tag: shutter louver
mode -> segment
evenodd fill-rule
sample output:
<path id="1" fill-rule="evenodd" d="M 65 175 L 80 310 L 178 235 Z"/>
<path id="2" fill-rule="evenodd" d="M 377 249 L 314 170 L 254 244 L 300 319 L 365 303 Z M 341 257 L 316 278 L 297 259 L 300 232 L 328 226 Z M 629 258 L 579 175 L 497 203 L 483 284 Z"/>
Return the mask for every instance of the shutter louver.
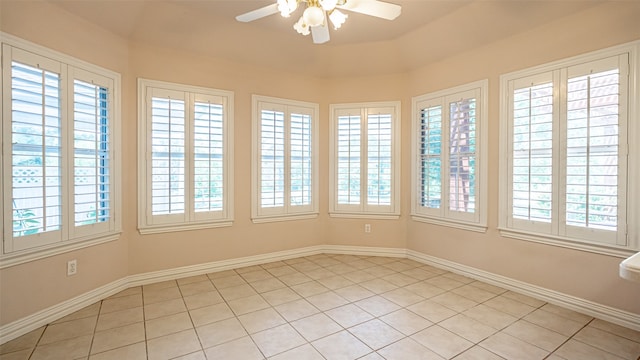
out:
<path id="1" fill-rule="evenodd" d="M 261 172 L 260 181 L 261 193 L 260 206 L 265 208 L 280 207 L 284 206 L 285 170 L 285 150 L 284 141 L 285 137 L 284 116 L 283 112 L 263 110 L 261 113 L 261 128 L 260 132 L 261 156 Z"/>
<path id="2" fill-rule="evenodd" d="M 184 213 L 185 208 L 185 101 L 153 97 L 151 108 L 151 140 L 152 156 L 151 160 L 152 184 L 152 215 L 162 215 Z"/>
<path id="3" fill-rule="evenodd" d="M 367 118 L 367 205 L 391 205 L 392 151 L 392 117 L 388 114 L 369 114 Z"/>
<path id="4" fill-rule="evenodd" d="M 194 104 L 194 137 L 193 141 L 194 155 L 194 212 L 220 211 L 224 208 L 224 126 L 223 105 L 197 101 Z"/>
<path id="5" fill-rule="evenodd" d="M 465 99 L 449 104 L 449 208 L 451 211 L 455 211 L 471 213 L 475 212 L 475 191 L 476 137 L 475 133 L 476 109 L 476 103 L 475 99 Z"/>
<path id="6" fill-rule="evenodd" d="M 291 114 L 290 135 L 290 205 L 295 206 L 310 205 L 312 200 L 312 145 L 311 122 L 311 116 L 304 114 Z"/>
<path id="7" fill-rule="evenodd" d="M 512 191 L 513 201 L 512 208 L 513 218 L 550 223 L 552 219 L 552 171 L 553 153 L 552 148 L 553 126 L 553 86 L 551 82 L 513 90 L 513 160 Z"/>
<path id="8" fill-rule="evenodd" d="M 566 187 L 566 221 L 567 225 L 616 231 L 618 218 L 618 198 L 619 116 L 619 69 L 570 78 L 568 81 L 567 108 L 567 164 Z"/>
<path id="9" fill-rule="evenodd" d="M 106 88 L 87 83 L 79 80 L 74 80 L 74 218 L 75 226 L 88 225 L 108 221 L 110 217 L 111 202 L 110 195 L 111 177 L 110 170 L 110 146 L 108 92 Z"/>
<path id="10" fill-rule="evenodd" d="M 12 62 L 11 82 L 12 130 L 12 160 L 13 236 L 17 237 L 44 232 L 59 230 L 61 226 L 62 199 L 61 194 L 61 96 L 60 75 L 16 62 Z"/>
<path id="11" fill-rule="evenodd" d="M 420 118 L 420 167 L 421 171 L 420 176 L 420 205 L 427 208 L 439 209 L 441 205 L 442 190 L 441 177 L 441 157 L 442 135 L 442 106 L 435 106 L 421 109 Z"/>
<path id="12" fill-rule="evenodd" d="M 337 146 L 337 156 L 338 160 L 337 169 L 337 198 L 338 204 L 360 204 L 361 192 L 360 176 L 361 162 L 361 117 L 357 115 L 347 115 L 345 116 L 338 116 L 338 128 L 337 135 L 338 139 Z"/>

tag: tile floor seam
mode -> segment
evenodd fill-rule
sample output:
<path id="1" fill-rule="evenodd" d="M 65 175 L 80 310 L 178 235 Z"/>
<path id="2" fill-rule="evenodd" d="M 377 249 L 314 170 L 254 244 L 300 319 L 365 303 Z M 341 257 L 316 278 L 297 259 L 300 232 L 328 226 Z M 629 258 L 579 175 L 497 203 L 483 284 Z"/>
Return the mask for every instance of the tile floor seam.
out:
<path id="1" fill-rule="evenodd" d="M 295 258 L 148 284 L 123 290 L 120 297 L 133 296 L 129 300 L 105 303 L 111 297 L 100 300 L 95 321 L 92 327 L 88 358 L 134 345 L 141 356 L 140 341 L 103 350 L 105 336 L 100 338 L 101 352 L 92 355 L 97 333 L 133 325 L 113 320 L 118 316 L 109 317 L 108 322 L 119 326 L 98 331 L 102 312 L 108 304 L 109 314 L 132 309 L 127 307 L 141 301 L 144 354 L 147 359 L 158 354 L 158 348 L 149 349 L 150 341 L 188 331 L 179 339 L 189 339 L 190 345 L 174 353 L 171 349 L 171 359 L 190 355 L 200 359 L 212 348 L 243 339 L 242 346 L 249 344 L 266 360 L 302 348 L 301 353 L 313 352 L 325 360 L 332 335 L 341 341 L 352 341 L 359 350 L 346 350 L 359 358 L 380 358 L 384 349 L 397 353 L 400 342 L 411 340 L 432 352 L 451 358 L 460 358 L 467 352 L 480 354 L 484 351 L 501 358 L 492 348 L 503 354 L 513 354 L 509 347 L 521 343 L 543 359 L 551 357 L 573 339 L 582 347 L 569 350 L 577 352 L 585 345 L 607 354 L 618 356 L 605 349 L 623 339 L 640 346 L 636 333 L 620 330 L 604 322 L 594 325 L 594 318 L 575 311 L 449 271 L 401 258 L 322 254 Z M 206 347 L 198 328 L 232 320 L 245 332 L 242 336 Z M 440 353 L 414 339 L 417 334 L 428 329 L 451 341 L 452 347 L 438 347 Z M 214 315 L 198 327 L 194 311 L 223 303 L 231 317 L 219 319 Z M 599 330 L 612 336 L 598 348 L 575 337 L 586 328 Z M 38 347 L 77 339 L 88 335 L 76 336 L 51 343 L 40 344 L 54 322 L 43 327 L 27 358 L 35 358 Z M 260 334 L 293 334 L 299 339 L 278 345 L 266 343 L 264 335 L 258 342 L 255 335 Z M 306 332 L 303 321 L 319 315 L 317 319 L 326 330 Z M 189 316 L 188 320 L 177 317 L 181 325 L 174 325 L 161 319 L 184 313 Z M 216 292 L 216 297 L 204 296 L 191 302 L 195 307 L 187 308 L 187 297 Z M 468 332 L 456 332 L 463 324 L 477 324 L 485 326 Z M 147 323 L 156 319 L 153 332 L 161 335 L 149 339 Z M 341 308 L 352 319 L 336 321 Z M 85 319 L 90 310 L 62 322 Z M 307 311 L 285 306 L 294 303 L 305 304 Z M 357 309 L 368 319 L 355 317 L 347 312 Z M 63 338 L 67 335 L 52 333 L 46 339 Z M 264 294 L 284 289 L 290 292 L 275 293 L 270 297 Z M 55 327 L 55 331 L 68 331 L 69 326 Z M 274 300 L 283 295 L 287 301 L 281 304 Z M 262 281 L 276 279 L 266 286 L 258 286 Z M 385 335 L 371 335 L 372 328 Z M 201 315 L 208 316 L 208 310 L 201 310 Z M 357 275 L 365 269 L 368 276 Z M 400 311 L 405 312 L 392 317 L 386 317 Z M 226 289 L 241 285 L 236 291 Z M 452 318 L 465 315 L 466 320 Z M 190 327 L 178 332 L 177 327 Z M 493 341 L 483 342 L 499 334 Z M 216 303 L 203 306 L 207 301 Z M 165 302 L 175 302 L 167 307 Z M 149 318 L 152 313 L 160 316 Z M 171 346 L 168 341 L 162 346 Z M 634 356 L 636 347 L 631 347 Z M 121 314 L 127 316 L 136 312 Z"/>

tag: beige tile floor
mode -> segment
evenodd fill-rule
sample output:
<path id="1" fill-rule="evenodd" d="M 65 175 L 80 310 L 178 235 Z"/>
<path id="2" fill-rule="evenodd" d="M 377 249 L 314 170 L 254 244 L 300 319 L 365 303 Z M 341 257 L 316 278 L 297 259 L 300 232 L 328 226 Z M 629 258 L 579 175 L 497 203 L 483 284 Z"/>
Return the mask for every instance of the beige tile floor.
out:
<path id="1" fill-rule="evenodd" d="M 286 360 L 342 359 L 391 360 L 434 359 L 638 359 L 640 355 L 640 332 L 631 330 L 469 278 L 410 260 L 393 258 L 322 254 L 152 284 L 128 289 L 0 346 L 0 356 L 3 360 L 26 359 L 132 359 L 207 359 L 244 360 L 263 359 Z"/>

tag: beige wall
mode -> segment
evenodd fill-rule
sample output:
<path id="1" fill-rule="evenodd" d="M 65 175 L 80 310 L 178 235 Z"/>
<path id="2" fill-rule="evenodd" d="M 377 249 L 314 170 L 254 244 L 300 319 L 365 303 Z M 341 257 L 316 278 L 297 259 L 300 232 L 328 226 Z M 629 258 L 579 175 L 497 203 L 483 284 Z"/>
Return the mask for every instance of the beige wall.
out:
<path id="1" fill-rule="evenodd" d="M 485 78 L 489 78 L 489 214 L 488 219 L 489 231 L 483 235 L 410 221 L 407 226 L 407 236 L 408 248 L 427 254 L 581 298 L 640 314 L 640 284 L 621 279 L 618 275 L 619 258 L 601 255 L 501 237 L 496 229 L 498 224 L 499 100 L 499 75 L 506 73 L 627 42 L 640 39 L 640 3 L 624 2 L 612 2 L 548 24 L 543 29 L 539 28 L 448 59 L 412 72 L 408 88 L 412 96 Z M 409 126 L 409 119 L 405 118 L 404 125 Z M 631 223 L 637 223 L 640 219 L 630 219 Z M 408 154 L 409 149 L 406 142 L 404 148 Z"/>
<path id="2" fill-rule="evenodd" d="M 44 2 L 0 2 L 0 30 L 121 73 L 123 90 L 122 106 L 123 180 L 123 235 L 120 240 L 0 270 L 0 325 L 4 325 L 128 275 L 323 244 L 407 248 L 586 299 L 640 314 L 640 286 L 621 280 L 616 274 L 620 259 L 503 238 L 497 233 L 498 77 L 503 73 L 640 38 L 637 22 L 638 7 L 632 3 L 611 3 L 532 31 L 408 73 L 355 78 L 327 79 L 297 76 L 186 53 L 153 45 L 127 42 Z M 136 180 L 137 122 L 136 82 L 137 77 L 231 90 L 235 95 L 235 221 L 233 227 L 143 236 L 137 232 L 137 185 Z M 409 217 L 411 97 L 484 78 L 490 79 L 490 144 L 489 231 L 484 235 L 412 222 Z M 336 219 L 328 217 L 328 108 L 330 103 L 402 100 L 402 215 L 399 220 Z M 252 93 L 320 103 L 320 215 L 317 219 L 261 224 L 253 224 L 250 219 L 251 99 Z M 78 258 L 79 274 L 70 278 L 65 276 L 66 260 Z M 372 233 L 364 234 L 364 223 L 372 224 Z"/>

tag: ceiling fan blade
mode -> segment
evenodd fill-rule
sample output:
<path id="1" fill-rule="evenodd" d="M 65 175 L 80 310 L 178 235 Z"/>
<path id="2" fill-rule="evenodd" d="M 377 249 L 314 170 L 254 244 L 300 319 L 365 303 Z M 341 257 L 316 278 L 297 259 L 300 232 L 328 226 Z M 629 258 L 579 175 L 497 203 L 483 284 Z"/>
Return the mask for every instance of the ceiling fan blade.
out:
<path id="1" fill-rule="evenodd" d="M 392 20 L 398 17 L 401 13 L 401 6 L 395 4 L 374 0 L 347 0 L 345 4 L 337 7 L 342 9 L 367 15 L 381 18 L 389 20 Z"/>
<path id="2" fill-rule="evenodd" d="M 243 14 L 237 16 L 235 20 L 242 22 L 248 22 L 252 21 L 274 14 L 278 12 L 278 7 L 277 3 L 263 7 Z"/>
<path id="3" fill-rule="evenodd" d="M 311 27 L 311 31 L 314 44 L 321 44 L 330 41 L 329 27 L 327 26 L 327 22 L 325 18 L 325 21 L 323 25 L 315 26 L 316 27 Z"/>

